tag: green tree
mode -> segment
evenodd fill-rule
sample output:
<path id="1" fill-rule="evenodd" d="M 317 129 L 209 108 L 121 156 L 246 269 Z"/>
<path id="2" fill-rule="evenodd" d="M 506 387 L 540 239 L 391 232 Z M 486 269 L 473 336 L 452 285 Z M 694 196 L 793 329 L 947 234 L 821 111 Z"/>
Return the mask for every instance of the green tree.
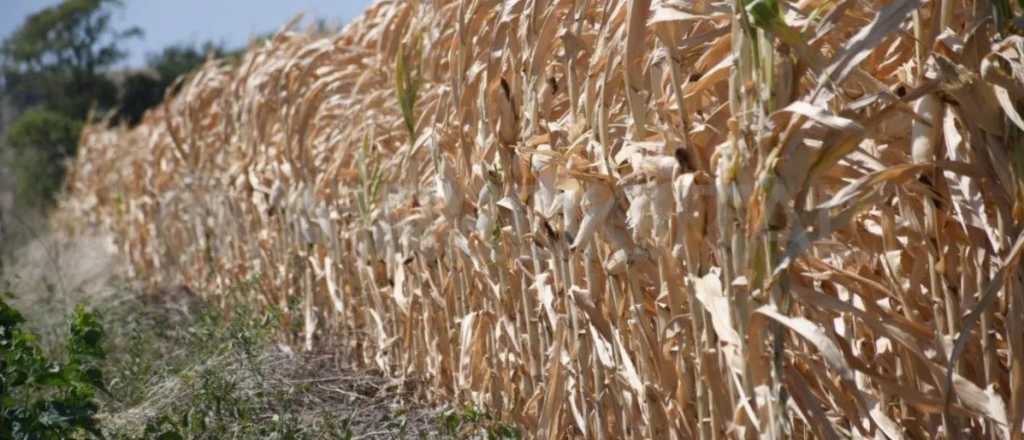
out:
<path id="1" fill-rule="evenodd" d="M 145 70 L 130 73 L 124 78 L 121 87 L 120 105 L 117 116 L 118 121 L 134 125 L 140 122 L 145 112 L 159 104 L 163 100 L 165 87 L 164 82 L 156 73 L 150 70 Z"/>
<path id="2" fill-rule="evenodd" d="M 148 70 L 133 73 L 127 76 L 122 84 L 121 103 L 118 118 L 133 125 L 140 121 L 145 111 L 158 105 L 164 98 L 166 93 L 175 94 L 179 90 L 168 90 L 176 83 L 177 79 L 193 71 L 203 64 L 210 57 L 223 57 L 226 53 L 221 46 L 208 42 L 200 46 L 192 45 L 174 45 L 166 47 L 160 52 L 147 57 Z"/>
<path id="3" fill-rule="evenodd" d="M 226 52 L 222 46 L 211 42 L 206 42 L 200 46 L 190 45 L 174 45 L 166 47 L 159 53 L 148 56 L 147 61 L 148 66 L 156 71 L 161 79 L 166 84 L 171 84 L 176 78 L 189 73 L 204 63 L 208 57 L 220 58 L 224 56 Z"/>
<path id="4" fill-rule="evenodd" d="M 0 54 L 3 58 L 3 73 L 7 91 L 23 106 L 41 103 L 52 109 L 76 118 L 84 118 L 91 107 L 110 108 L 116 101 L 116 87 L 103 75 L 103 71 L 124 58 L 127 54 L 119 46 L 125 39 L 141 37 L 142 31 L 136 27 L 118 31 L 112 24 L 113 9 L 123 6 L 121 0 L 66 0 L 55 6 L 43 9 L 29 16 L 14 33 L 0 44 Z"/>
<path id="5" fill-rule="evenodd" d="M 112 23 L 113 11 L 122 6 L 121 0 L 65 0 L 59 4 L 33 13 L 8 37 L 0 43 L 0 70 L 4 91 L 18 108 L 38 107 L 19 116 L 12 124 L 5 139 L 12 150 L 6 156 L 18 182 L 17 199 L 20 206 L 46 206 L 63 180 L 65 160 L 75 154 L 79 132 L 83 121 L 93 109 L 107 111 L 116 107 L 118 94 L 117 85 L 105 74 L 108 69 L 127 55 L 119 46 L 125 39 L 141 37 L 141 29 L 117 30 Z"/>

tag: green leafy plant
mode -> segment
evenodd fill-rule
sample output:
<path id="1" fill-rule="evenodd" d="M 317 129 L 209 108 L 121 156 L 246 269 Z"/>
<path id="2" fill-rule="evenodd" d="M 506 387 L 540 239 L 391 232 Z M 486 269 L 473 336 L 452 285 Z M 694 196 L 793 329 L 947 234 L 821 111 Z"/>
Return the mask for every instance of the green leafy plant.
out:
<path id="1" fill-rule="evenodd" d="M 0 397 L 0 439 L 61 439 L 84 435 L 102 438 L 96 416 L 98 408 L 95 398 L 96 392 L 105 390 L 100 363 L 106 355 L 102 345 L 104 332 L 97 316 L 79 305 L 70 319 L 70 329 L 66 344 L 66 360 L 62 362 L 47 359 L 38 344 L 36 336 L 20 328 L 25 321 L 19 312 L 0 298 Z"/>
<path id="2" fill-rule="evenodd" d="M 181 334 L 146 336 L 155 343 L 190 346 L 189 352 L 168 354 L 160 363 L 170 363 L 170 368 L 161 369 L 148 365 L 156 353 L 138 353 L 143 358 L 126 363 L 142 365 L 157 376 L 179 378 L 182 385 L 177 392 L 182 398 L 147 418 L 140 433 L 129 426 L 109 430 L 112 437 L 123 439 L 178 439 L 263 438 L 284 439 L 320 438 L 308 431 L 316 429 L 296 415 L 295 398 L 303 390 L 296 388 L 267 388 L 260 386 L 268 381 L 265 361 L 261 357 L 281 314 L 276 310 L 260 313 L 245 305 L 238 305 L 229 317 L 216 309 L 202 309 L 192 319 L 183 323 Z M 243 295 L 249 284 L 244 283 L 226 293 L 230 295 Z M 120 377 L 125 382 L 139 381 L 142 377 Z M 147 384 L 136 384 L 132 389 L 145 388 Z"/>
<path id="3" fill-rule="evenodd" d="M 470 403 L 460 409 L 449 409 L 441 414 L 439 422 L 442 427 L 442 432 L 452 438 L 474 438 L 481 437 L 491 440 L 502 440 L 521 439 L 522 435 L 518 428 L 495 419 L 490 413 Z"/>

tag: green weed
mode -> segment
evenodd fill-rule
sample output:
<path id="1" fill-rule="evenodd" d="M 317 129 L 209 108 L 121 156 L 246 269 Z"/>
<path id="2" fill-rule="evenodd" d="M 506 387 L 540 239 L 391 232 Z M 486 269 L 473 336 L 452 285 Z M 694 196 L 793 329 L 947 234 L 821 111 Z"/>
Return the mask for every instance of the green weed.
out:
<path id="1" fill-rule="evenodd" d="M 442 413 L 439 420 L 443 433 L 450 438 L 485 438 L 489 440 L 501 440 L 522 439 L 519 429 L 509 424 L 503 423 L 495 419 L 490 413 L 470 403 L 460 409 L 450 409 Z"/>
<path id="2" fill-rule="evenodd" d="M 48 359 L 38 344 L 36 336 L 21 327 L 26 321 L 20 313 L 0 298 L 0 395 L 0 439 L 60 439 L 102 436 L 96 416 L 99 407 L 95 399 L 97 391 L 105 391 L 102 371 L 99 366 L 106 354 L 103 348 L 104 331 L 96 315 L 81 306 L 77 307 L 70 319 L 69 331 L 64 348 L 65 362 Z"/>

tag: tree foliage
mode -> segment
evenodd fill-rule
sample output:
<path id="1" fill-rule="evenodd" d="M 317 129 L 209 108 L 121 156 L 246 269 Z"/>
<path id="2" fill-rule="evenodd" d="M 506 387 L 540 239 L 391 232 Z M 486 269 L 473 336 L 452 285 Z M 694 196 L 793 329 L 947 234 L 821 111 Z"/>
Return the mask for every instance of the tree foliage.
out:
<path id="1" fill-rule="evenodd" d="M 147 57 L 147 70 L 133 73 L 125 78 L 121 86 L 120 109 L 118 113 L 118 119 L 133 125 L 140 121 L 145 111 L 158 105 L 168 92 L 172 95 L 178 91 L 172 88 L 177 80 L 203 64 L 208 57 L 223 57 L 226 53 L 221 46 L 208 42 L 200 46 L 183 44 L 168 46 L 160 52 Z"/>
<path id="2" fill-rule="evenodd" d="M 222 46 L 211 42 L 206 42 L 199 46 L 182 44 L 165 47 L 161 52 L 147 56 L 147 64 L 158 73 L 160 77 L 165 83 L 169 84 L 179 77 L 192 71 L 205 62 L 208 57 L 218 58 L 224 56 L 226 52 Z"/>
<path id="3" fill-rule="evenodd" d="M 114 123 L 137 124 L 147 110 L 159 104 L 176 79 L 199 66 L 210 56 L 225 56 L 223 48 L 210 42 L 200 45 L 175 45 L 148 57 L 148 69 L 121 75 L 111 75 L 111 69 L 128 54 L 121 48 L 124 40 L 140 37 L 143 32 L 138 28 L 117 29 L 112 20 L 114 11 L 123 6 L 122 0 L 66 0 L 32 14 L 8 37 L 0 43 L 0 84 L 17 109 L 33 108 L 17 118 L 6 135 L 6 143 L 14 150 L 6 156 L 18 182 L 17 200 L 20 206 L 44 206 L 53 200 L 64 176 L 63 162 L 74 154 L 82 123 L 93 111 L 101 117 L 111 116 Z"/>
<path id="4" fill-rule="evenodd" d="M 31 15 L 2 46 L 3 53 L 16 68 L 39 71 L 65 71 L 75 74 L 92 74 L 123 59 L 127 54 L 118 45 L 122 40 L 142 36 L 141 28 L 134 27 L 124 30 L 115 30 L 112 25 L 112 8 L 122 6 L 121 0 L 66 0 L 58 5 L 44 9 Z"/>
<path id="5" fill-rule="evenodd" d="M 16 108 L 33 108 L 20 115 L 12 124 L 4 140 L 14 150 L 8 156 L 18 183 L 17 197 L 19 205 L 43 205 L 52 200 L 64 175 L 63 162 L 74 153 L 82 123 L 92 110 L 107 111 L 117 106 L 118 87 L 106 74 L 108 69 L 127 55 L 120 45 L 126 39 L 139 37 L 142 31 L 136 27 L 118 31 L 112 23 L 113 11 L 122 5 L 121 0 L 65 0 L 60 3 L 32 14 L 8 37 L 0 44 L 0 56 L 4 90 Z"/>
<path id="6" fill-rule="evenodd" d="M 83 119 L 92 105 L 107 109 L 116 103 L 116 86 L 101 73 L 106 69 L 124 58 L 127 53 L 119 47 L 124 40 L 142 36 L 141 29 L 134 27 L 124 30 L 116 30 L 112 24 L 113 10 L 123 5 L 120 0 L 66 0 L 59 4 L 39 11 L 29 16 L 14 33 L 0 44 L 6 90 L 21 105 L 43 104 L 57 111 Z"/>

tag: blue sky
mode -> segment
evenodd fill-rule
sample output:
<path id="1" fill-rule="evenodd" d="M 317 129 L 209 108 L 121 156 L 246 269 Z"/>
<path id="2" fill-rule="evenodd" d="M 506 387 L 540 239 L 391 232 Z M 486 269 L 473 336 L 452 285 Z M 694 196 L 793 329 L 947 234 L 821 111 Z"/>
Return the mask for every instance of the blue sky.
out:
<path id="1" fill-rule="evenodd" d="M 372 0 L 124 0 L 125 7 L 115 13 L 115 20 L 120 28 L 139 25 L 146 33 L 143 39 L 130 41 L 123 46 L 131 53 L 125 63 L 130 66 L 144 65 L 146 54 L 158 51 L 165 46 L 178 43 L 199 43 L 210 40 L 232 47 L 244 45 L 251 36 L 277 30 L 298 13 L 305 12 L 307 23 L 313 18 L 323 18 L 329 23 L 347 23 L 370 4 Z M 60 0 L 0 0 L 0 38 L 6 37 L 31 13 L 45 7 L 58 4 Z"/>

